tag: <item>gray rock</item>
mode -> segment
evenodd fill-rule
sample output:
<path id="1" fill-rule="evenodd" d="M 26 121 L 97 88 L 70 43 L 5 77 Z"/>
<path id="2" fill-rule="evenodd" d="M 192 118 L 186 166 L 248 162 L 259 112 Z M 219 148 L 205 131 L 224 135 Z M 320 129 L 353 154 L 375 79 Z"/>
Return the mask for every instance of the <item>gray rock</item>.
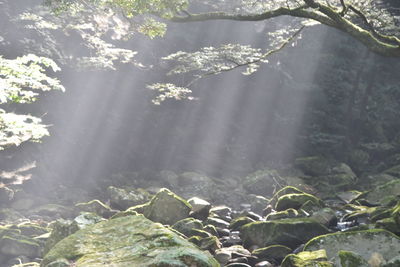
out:
<path id="1" fill-rule="evenodd" d="M 175 194 L 169 190 L 164 188 L 159 191 L 151 200 L 150 202 L 146 204 L 143 208 L 143 213 L 145 217 L 155 222 L 172 225 L 178 221 L 184 219 L 188 217 L 191 210 L 191 205 L 183 199 Z"/>
<path id="2" fill-rule="evenodd" d="M 340 232 L 321 236 L 313 239 L 307 243 L 304 249 L 306 251 L 312 251 L 322 249 L 326 250 L 328 258 L 331 259 L 335 266 L 339 266 L 340 259 L 339 258 L 339 251 L 343 250 L 350 251 L 360 256 L 364 260 L 368 262 L 375 261 L 380 261 L 380 257 L 382 260 L 381 265 L 385 261 L 389 261 L 398 256 L 400 252 L 399 250 L 400 246 L 400 238 L 390 232 L 383 230 L 377 230 L 372 230 L 349 232 Z"/>

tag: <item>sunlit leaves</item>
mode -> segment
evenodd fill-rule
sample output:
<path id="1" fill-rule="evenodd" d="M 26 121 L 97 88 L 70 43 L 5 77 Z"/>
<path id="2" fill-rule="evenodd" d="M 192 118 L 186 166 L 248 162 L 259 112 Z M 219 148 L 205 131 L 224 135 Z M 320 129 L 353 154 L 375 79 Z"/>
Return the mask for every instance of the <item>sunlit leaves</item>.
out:
<path id="1" fill-rule="evenodd" d="M 54 89 L 63 91 L 64 87 L 60 83 L 58 79 L 47 76 L 45 72 L 47 67 L 55 71 L 60 70 L 56 63 L 50 59 L 36 56 L 37 55 L 29 54 L 12 60 L 5 59 L 0 56 L 0 104 L 10 102 L 8 101 L 23 103 L 34 101 L 38 93 L 37 91 L 48 91 Z"/>
<path id="2" fill-rule="evenodd" d="M 251 70 L 255 70 L 259 62 L 266 62 L 264 55 L 260 49 L 250 47 L 246 45 L 232 44 L 227 44 L 220 47 L 204 47 L 199 51 L 191 53 L 180 51 L 163 58 L 163 60 L 172 61 L 176 63 L 176 67 L 171 70 L 169 74 L 177 74 L 196 71 L 213 74 L 215 74 L 242 66 L 247 66 L 252 63 L 251 68 L 252 69 L 246 72 L 252 72 Z"/>
<path id="3" fill-rule="evenodd" d="M 53 60 L 31 54 L 13 59 L 5 59 L 0 56 L 0 105 L 11 102 L 24 103 L 28 103 L 34 101 L 40 91 L 59 90 L 64 91 L 64 87 L 60 83 L 58 79 L 49 77 L 45 72 L 50 69 L 55 72 L 60 70 Z M 12 145 L 18 146 L 23 142 L 30 140 L 33 141 L 38 141 L 44 136 L 49 134 L 45 125 L 41 124 L 41 119 L 30 115 L 19 115 L 12 113 L 8 113 L 0 108 L 0 150 Z"/>
<path id="4" fill-rule="evenodd" d="M 139 26 L 138 31 L 148 36 L 152 39 L 159 36 L 161 37 L 164 36 L 164 35 L 166 31 L 166 24 L 162 23 L 159 22 L 151 18 L 146 18 L 144 23 L 143 24 Z"/>
<path id="5" fill-rule="evenodd" d="M 193 92 L 191 90 L 185 87 L 180 87 L 170 83 L 154 83 L 156 84 L 148 85 L 147 88 L 153 90 L 157 92 L 157 95 L 152 101 L 154 104 L 159 105 L 164 101 L 168 99 L 182 100 L 183 99 L 193 100 L 194 98 L 189 95 Z"/>
<path id="6" fill-rule="evenodd" d="M 46 126 L 41 123 L 41 119 L 33 116 L 27 115 L 20 115 L 12 113 L 6 113 L 4 110 L 0 109 L 0 150 L 4 149 L 11 146 L 18 146 L 22 143 L 28 141 L 38 141 L 45 136 L 49 135 L 49 133 Z"/>

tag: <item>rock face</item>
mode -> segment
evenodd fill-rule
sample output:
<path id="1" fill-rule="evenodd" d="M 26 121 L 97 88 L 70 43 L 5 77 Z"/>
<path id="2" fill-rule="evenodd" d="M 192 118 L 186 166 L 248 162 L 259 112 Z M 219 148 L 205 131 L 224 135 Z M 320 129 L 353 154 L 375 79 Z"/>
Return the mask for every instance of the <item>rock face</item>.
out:
<path id="1" fill-rule="evenodd" d="M 142 216 L 127 216 L 119 218 L 113 219 L 89 226 L 69 236 L 58 243 L 46 254 L 40 266 L 45 267 L 53 266 L 52 263 L 62 261 L 67 261 L 77 267 L 91 267 L 104 266 L 123 267 L 127 266 L 156 267 L 188 266 L 209 267 L 219 267 L 218 262 L 207 252 L 201 251 L 192 244 L 161 225 L 150 221 Z"/>
<path id="2" fill-rule="evenodd" d="M 306 244 L 304 250 L 311 251 L 325 249 L 327 254 L 327 257 L 332 260 L 335 266 L 340 266 L 339 263 L 345 261 L 343 251 L 351 251 L 354 259 L 356 254 L 362 261 L 369 262 L 381 261 L 380 264 L 388 262 L 400 254 L 400 238 L 389 232 L 384 230 L 375 230 L 371 230 L 351 232 L 342 232 L 320 236 L 313 239 Z M 355 267 L 360 267 L 365 265 L 355 265 Z M 371 265 L 374 266 L 382 266 L 380 265 Z"/>
<path id="3" fill-rule="evenodd" d="M 285 219 L 270 221 L 265 221 L 250 223 L 242 227 L 242 238 L 246 246 L 256 245 L 260 247 L 264 247 L 272 245 L 282 245 L 287 246 L 293 249 L 314 237 L 328 233 L 328 229 L 324 226 L 312 220 L 304 218 L 296 218 L 292 219 Z"/>

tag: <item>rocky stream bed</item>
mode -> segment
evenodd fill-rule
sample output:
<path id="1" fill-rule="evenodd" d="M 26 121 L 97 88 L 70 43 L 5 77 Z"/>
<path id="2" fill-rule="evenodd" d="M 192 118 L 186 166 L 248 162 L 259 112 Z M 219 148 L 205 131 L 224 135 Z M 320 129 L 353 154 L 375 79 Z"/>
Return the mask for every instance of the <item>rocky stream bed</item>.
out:
<path id="1" fill-rule="evenodd" d="M 285 267 L 328 266 L 347 267 L 400 267 L 400 166 L 394 166 L 382 172 L 358 177 L 346 163 L 331 162 L 319 157 L 297 158 L 295 165 L 275 170 L 266 168 L 242 177 L 232 177 L 228 179 L 217 179 L 193 172 L 175 173 L 171 171 L 154 172 L 150 174 L 132 173 L 118 174 L 111 178 L 100 181 L 92 194 L 82 190 L 61 187 L 54 189 L 52 198 L 34 195 L 19 187 L 9 186 L 0 188 L 0 266 L 83 267 L 107 266 L 192 267 L 201 266 L 258 267 L 280 266 Z"/>

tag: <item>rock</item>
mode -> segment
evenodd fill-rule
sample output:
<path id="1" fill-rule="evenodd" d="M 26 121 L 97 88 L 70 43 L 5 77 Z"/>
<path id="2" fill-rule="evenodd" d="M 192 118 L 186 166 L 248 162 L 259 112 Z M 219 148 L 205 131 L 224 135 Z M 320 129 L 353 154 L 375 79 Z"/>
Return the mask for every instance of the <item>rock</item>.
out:
<path id="1" fill-rule="evenodd" d="M 60 219 L 56 221 L 50 226 L 52 230 L 50 235 L 46 242 L 44 250 L 44 255 L 56 244 L 63 239 L 68 236 L 74 233 L 80 229 L 77 224 L 72 222 L 73 221 Z"/>
<path id="2" fill-rule="evenodd" d="M 230 224 L 224 220 L 217 218 L 212 217 L 208 218 L 205 222 L 205 224 L 207 224 L 215 226 L 217 228 L 229 228 L 229 226 Z"/>
<path id="3" fill-rule="evenodd" d="M 293 250 L 288 247 L 280 245 L 274 245 L 266 247 L 257 249 L 252 252 L 252 255 L 258 257 L 259 259 L 266 260 L 273 260 L 277 262 L 281 262 L 286 256 L 292 252 L 292 251 Z"/>
<path id="4" fill-rule="evenodd" d="M 323 205 L 322 201 L 314 196 L 306 193 L 302 193 L 298 194 L 294 193 L 292 194 L 286 194 L 278 198 L 277 203 L 276 201 L 275 209 L 278 211 L 282 211 L 290 208 L 297 209 L 301 207 L 305 202 L 309 201 L 313 202 L 316 206 L 320 207 Z"/>
<path id="5" fill-rule="evenodd" d="M 206 237 L 201 239 L 198 246 L 203 250 L 207 250 L 212 253 L 213 253 L 213 255 L 216 250 L 221 248 L 221 244 L 217 237 L 213 236 L 209 236 L 211 237 Z"/>
<path id="6" fill-rule="evenodd" d="M 267 261 L 263 261 L 258 263 L 254 266 L 257 267 L 273 267 L 274 265 Z"/>
<path id="7" fill-rule="evenodd" d="M 184 266 L 215 267 L 219 266 L 218 262 L 207 252 L 202 251 L 192 244 L 161 225 L 154 223 L 142 216 L 126 216 L 120 218 L 112 219 L 89 226 L 69 236 L 58 243 L 47 253 L 41 264 L 42 267 L 49 267 L 53 262 L 64 259 L 69 261 L 77 267 L 106 266 L 120 267 L 129 266 L 139 266 L 143 267 L 158 266 Z"/>
<path id="8" fill-rule="evenodd" d="M 230 216 L 232 212 L 231 208 L 227 207 L 228 206 L 220 205 L 222 206 L 217 206 L 213 207 L 210 209 L 210 213 L 215 214 L 219 217 L 222 218 Z"/>
<path id="9" fill-rule="evenodd" d="M 83 229 L 89 225 L 95 224 L 101 221 L 102 221 L 106 220 L 102 217 L 101 217 L 95 213 L 89 212 L 82 212 L 81 214 L 73 219 L 73 223 L 77 225 L 79 229 Z"/>
<path id="10" fill-rule="evenodd" d="M 116 213 L 116 211 L 114 211 L 107 205 L 96 199 L 85 203 L 78 203 L 74 206 L 80 211 L 94 213 L 106 218 L 110 217 Z"/>
<path id="11" fill-rule="evenodd" d="M 352 191 L 347 191 L 338 193 L 337 196 L 337 197 L 343 201 L 348 204 L 353 202 L 356 199 L 362 195 L 362 192 L 354 190 L 350 190 Z"/>
<path id="12" fill-rule="evenodd" d="M 274 207 L 275 207 L 276 204 L 279 198 L 284 195 L 291 194 L 299 194 L 306 193 L 297 188 L 292 186 L 286 186 L 275 193 L 274 195 L 271 199 L 269 204 Z"/>
<path id="13" fill-rule="evenodd" d="M 180 220 L 184 219 L 188 217 L 191 210 L 190 204 L 169 190 L 164 188 L 159 191 L 151 200 L 150 202 L 143 206 L 143 215 L 147 218 L 155 222 L 159 222 L 165 224 L 172 225 Z"/>
<path id="14" fill-rule="evenodd" d="M 338 252 L 339 260 L 340 258 L 340 263 L 342 267 L 360 267 L 367 266 L 369 265 L 367 261 L 365 260 L 360 256 L 355 253 L 350 251 L 341 250 Z"/>
<path id="15" fill-rule="evenodd" d="M 308 218 L 295 218 L 293 219 L 285 219 L 272 221 L 256 222 L 245 225 L 242 228 L 242 236 L 245 246 L 249 246 L 256 245 L 260 247 L 266 247 L 272 245 L 282 245 L 287 246 L 293 249 L 314 237 L 328 233 L 328 229 L 324 226 Z"/>
<path id="16" fill-rule="evenodd" d="M 17 229 L 20 230 L 21 235 L 31 237 L 33 238 L 34 237 L 42 235 L 49 232 L 49 229 L 41 226 L 37 224 L 28 222 L 24 222 L 17 225 L 16 226 Z"/>
<path id="17" fill-rule="evenodd" d="M 400 165 L 395 165 L 397 166 L 394 166 L 384 171 L 385 174 L 388 174 L 395 177 L 400 178 Z"/>
<path id="18" fill-rule="evenodd" d="M 244 225 L 248 223 L 254 222 L 255 220 L 248 217 L 240 217 L 231 221 L 229 225 L 229 229 L 234 230 L 232 231 L 238 230 Z"/>
<path id="19" fill-rule="evenodd" d="M 397 179 L 376 187 L 369 192 L 362 196 L 361 197 L 365 199 L 370 203 L 380 205 L 386 205 L 389 204 L 389 203 L 397 198 L 395 197 L 400 195 L 400 179 Z"/>
<path id="20" fill-rule="evenodd" d="M 248 264 L 244 263 L 231 263 L 229 264 L 228 264 L 224 267 L 252 267 Z"/>
<path id="21" fill-rule="evenodd" d="M 336 216 L 336 212 L 330 208 L 324 208 L 314 213 L 310 216 L 310 218 L 328 227 L 333 226 L 334 226 L 337 224 L 338 220 Z"/>
<path id="22" fill-rule="evenodd" d="M 119 188 L 112 186 L 107 187 L 107 192 L 112 206 L 119 209 L 124 210 L 130 207 L 142 204 L 146 202 L 150 199 L 150 194 L 144 190 L 142 189 L 127 189 Z"/>
<path id="23" fill-rule="evenodd" d="M 340 259 L 339 256 L 339 251 L 343 250 L 351 252 L 358 255 L 363 259 L 368 262 L 375 259 L 377 256 L 372 253 L 375 253 L 381 256 L 386 262 L 399 255 L 400 242 L 400 238 L 387 231 L 375 229 L 373 230 L 346 232 L 341 232 L 320 236 L 313 239 L 306 244 L 304 250 L 308 251 L 312 251 L 321 249 L 325 249 L 328 257 L 332 261 L 335 266 L 339 266 Z"/>
<path id="24" fill-rule="evenodd" d="M 234 246 L 226 247 L 222 248 L 215 251 L 215 258 L 221 265 L 222 266 L 226 265 L 232 258 L 233 254 L 235 256 L 239 256 L 250 257 L 251 253 L 240 245 L 232 245 Z"/>
<path id="25" fill-rule="evenodd" d="M 65 219 L 74 217 L 76 213 L 74 210 L 68 207 L 56 204 L 45 204 L 30 210 L 28 214 L 35 215 L 48 216 L 54 218 L 63 218 Z"/>
<path id="26" fill-rule="evenodd" d="M 249 195 L 248 195 L 247 199 L 251 206 L 251 210 L 259 214 L 262 214 L 263 210 L 267 207 L 269 203 L 269 199 L 266 198 L 262 196 L 251 194 Z"/>
<path id="27" fill-rule="evenodd" d="M 318 250 L 316 251 L 310 251 L 312 252 L 307 251 L 301 252 L 297 254 L 289 254 L 283 261 L 281 267 L 306 267 L 310 266 L 317 267 L 334 267 L 334 265 L 328 261 L 328 259 L 325 250 Z"/>
<path id="28" fill-rule="evenodd" d="M 0 209 L 0 220 L 4 222 L 15 222 L 21 220 L 26 219 L 22 214 L 17 211 L 13 210 L 14 209 L 2 208 L 4 209 Z"/>
<path id="29" fill-rule="evenodd" d="M 175 190 L 179 188 L 179 177 L 175 172 L 167 170 L 163 170 L 159 172 L 158 176 L 159 180 L 165 182 L 168 186 L 170 188 L 174 190 Z"/>
<path id="30" fill-rule="evenodd" d="M 281 219 L 294 218 L 301 217 L 301 215 L 297 210 L 290 208 L 283 211 L 269 213 L 266 217 L 266 220 L 277 220 Z"/>
<path id="31" fill-rule="evenodd" d="M 315 176 L 319 176 L 327 174 L 330 172 L 330 164 L 328 160 L 324 158 L 317 156 L 310 156 L 312 157 L 308 157 L 296 158 L 294 163 L 295 167 L 296 167 L 302 171 L 307 175 Z"/>
<path id="32" fill-rule="evenodd" d="M 192 207 L 192 209 L 189 215 L 197 219 L 204 220 L 209 216 L 211 205 L 209 202 L 204 200 L 197 197 L 193 197 L 188 200 L 188 202 Z"/>
<path id="33" fill-rule="evenodd" d="M 34 239 L 30 238 L 20 235 L 14 235 L 10 236 L 6 235 L 0 239 L 0 253 L 8 256 L 9 257 L 24 256 L 34 259 L 32 258 L 40 257 L 40 245 Z"/>
<path id="34" fill-rule="evenodd" d="M 260 170 L 246 176 L 243 181 L 243 187 L 250 193 L 263 196 L 268 196 L 272 195 L 277 188 L 283 181 L 279 175 L 275 170 Z"/>
<path id="35" fill-rule="evenodd" d="M 172 227 L 174 229 L 188 237 L 190 237 L 196 234 L 197 233 L 192 230 L 196 229 L 199 230 L 203 230 L 203 226 L 202 222 L 196 219 L 192 218 L 186 218 L 184 219 L 179 221 L 175 223 Z"/>
<path id="36" fill-rule="evenodd" d="M 193 172 L 185 172 L 180 174 L 178 178 L 179 188 L 179 194 L 186 198 L 197 197 L 210 201 L 216 199 L 222 192 L 217 185 L 213 179 L 205 175 Z"/>

